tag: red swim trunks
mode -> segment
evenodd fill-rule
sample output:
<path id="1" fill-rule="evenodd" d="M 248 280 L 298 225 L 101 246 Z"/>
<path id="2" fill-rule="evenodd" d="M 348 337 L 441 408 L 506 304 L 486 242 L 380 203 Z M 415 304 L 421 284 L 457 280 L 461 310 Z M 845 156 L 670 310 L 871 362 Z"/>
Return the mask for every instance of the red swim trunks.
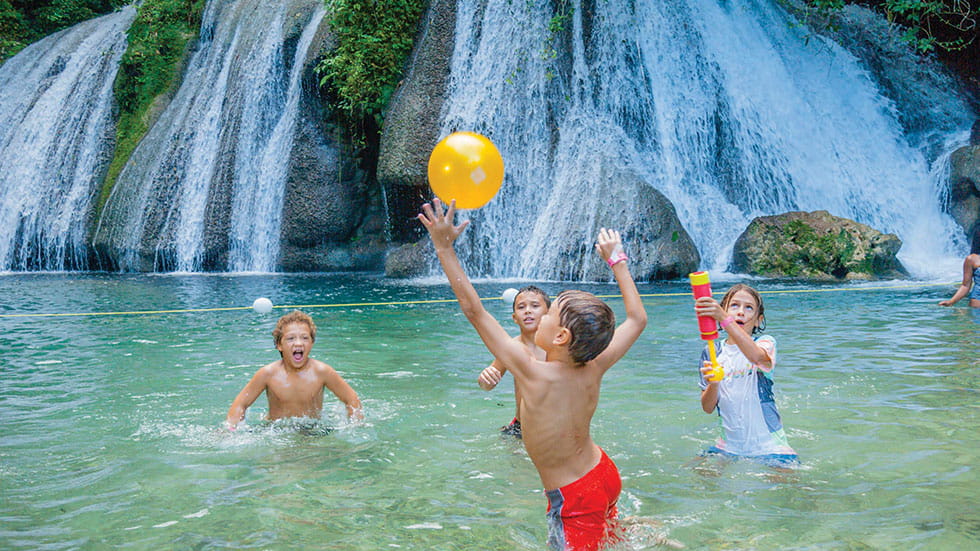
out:
<path id="1" fill-rule="evenodd" d="M 618 541 L 616 504 L 621 490 L 621 480 L 617 467 L 603 450 L 599 463 L 583 477 L 559 489 L 546 491 L 549 502 L 547 515 L 549 531 L 548 541 L 549 549 L 557 551 L 591 551 L 599 549 L 603 546 Z"/>

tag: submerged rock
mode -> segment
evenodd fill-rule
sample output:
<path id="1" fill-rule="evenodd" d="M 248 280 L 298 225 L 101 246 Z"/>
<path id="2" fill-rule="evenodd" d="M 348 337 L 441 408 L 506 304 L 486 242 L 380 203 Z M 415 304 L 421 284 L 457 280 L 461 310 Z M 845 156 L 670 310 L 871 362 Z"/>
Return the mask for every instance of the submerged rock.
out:
<path id="1" fill-rule="evenodd" d="M 895 256 L 903 244 L 895 234 L 884 234 L 866 225 L 844 218 L 834 216 L 826 211 L 790 212 L 778 215 L 760 217 L 753 220 L 734 244 L 731 270 L 766 277 L 782 277 L 824 280 L 895 278 L 907 276 L 907 272 Z"/>

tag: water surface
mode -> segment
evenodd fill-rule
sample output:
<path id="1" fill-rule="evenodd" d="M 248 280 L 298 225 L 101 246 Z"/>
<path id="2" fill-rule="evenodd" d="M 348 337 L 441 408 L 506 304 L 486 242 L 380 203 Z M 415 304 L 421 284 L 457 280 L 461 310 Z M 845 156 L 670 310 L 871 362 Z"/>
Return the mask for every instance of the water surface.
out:
<path id="1" fill-rule="evenodd" d="M 442 549 L 537 550 L 546 547 L 545 502 L 536 472 L 519 443 L 496 432 L 514 413 L 511 378 L 493 392 L 480 391 L 475 377 L 491 358 L 459 312 L 445 284 L 391 281 L 368 275 L 187 275 L 14 274 L 0 277 L 1 314 L 196 311 L 82 316 L 0 317 L 0 549 Z M 640 285 L 651 323 L 633 350 L 606 376 L 592 434 L 616 462 L 624 478 L 620 512 L 660 523 L 636 527 L 625 549 L 650 549 L 661 533 L 694 549 L 968 549 L 980 544 L 977 426 L 980 316 L 966 308 L 939 308 L 935 302 L 952 294 L 952 286 L 919 285 L 879 291 L 869 284 L 817 288 L 761 283 L 770 330 L 780 346 L 775 387 L 788 438 L 803 460 L 803 468 L 786 476 L 746 462 L 693 468 L 691 462 L 715 437 L 716 417 L 701 413 L 694 366 L 701 347 L 685 283 Z M 342 406 L 329 398 L 322 420 L 263 424 L 264 396 L 248 411 L 249 430 L 230 434 L 219 429 L 232 399 L 258 367 L 277 358 L 270 332 L 282 309 L 277 305 L 305 305 L 320 328 L 312 355 L 334 366 L 361 395 L 367 418 L 360 426 L 345 423 Z M 265 295 L 278 306 L 266 316 L 243 307 Z M 480 294 L 495 297 L 516 282 L 478 283 Z M 512 331 L 507 306 L 495 299 L 486 305 Z M 615 295 L 614 285 L 573 285 L 604 295 Z M 608 299 L 619 317 L 623 315 L 621 299 Z M 538 282 L 553 294 L 565 284 Z"/>

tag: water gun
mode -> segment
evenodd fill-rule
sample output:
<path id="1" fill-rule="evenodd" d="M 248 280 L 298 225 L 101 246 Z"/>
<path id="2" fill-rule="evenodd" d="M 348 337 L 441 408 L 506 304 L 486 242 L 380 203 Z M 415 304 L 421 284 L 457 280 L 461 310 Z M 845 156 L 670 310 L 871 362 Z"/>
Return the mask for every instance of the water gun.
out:
<path id="1" fill-rule="evenodd" d="M 710 382 L 714 382 L 721 381 L 724 377 L 724 368 L 718 363 L 715 345 L 715 341 L 719 336 L 716 320 L 708 316 L 697 316 L 700 331 L 701 339 L 708 341 L 708 348 L 712 370 L 706 379 Z M 693 293 L 695 299 L 705 296 L 712 296 L 708 271 L 702 271 L 700 272 L 689 273 L 689 277 Z"/>

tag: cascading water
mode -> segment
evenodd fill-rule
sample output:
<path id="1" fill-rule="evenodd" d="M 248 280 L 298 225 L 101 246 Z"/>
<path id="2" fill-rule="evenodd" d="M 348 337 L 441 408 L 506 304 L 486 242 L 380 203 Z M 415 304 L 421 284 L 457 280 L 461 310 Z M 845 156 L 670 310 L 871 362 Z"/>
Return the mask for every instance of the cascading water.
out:
<path id="1" fill-rule="evenodd" d="M 134 19 L 136 10 L 131 6 L 111 14 L 79 24 L 34 43 L 0 66 L 0 270 L 61 270 L 82 269 L 87 266 L 88 251 L 86 233 L 90 208 L 111 154 L 113 84 L 121 57 L 126 48 L 126 30 Z"/>
<path id="2" fill-rule="evenodd" d="M 113 253 L 123 270 L 155 270 L 200 271 L 206 269 L 226 269 L 236 271 L 273 271 L 277 267 L 283 194 L 298 107 L 303 60 L 325 13 L 321 1 L 262 2 L 241 0 L 237 2 L 210 2 L 205 10 L 199 44 L 189 63 L 182 85 L 122 171 L 100 219 L 95 240 Z M 291 59 L 286 54 L 287 30 L 298 24 L 302 30 Z"/>
<path id="3" fill-rule="evenodd" d="M 965 100 L 951 93 L 945 98 L 963 118 L 952 122 L 953 132 L 906 136 L 897 119 L 896 109 L 854 57 L 832 41 L 812 36 L 772 1 L 699 0 L 574 3 L 558 14 L 545 2 L 459 0 L 450 92 L 442 131 L 473 130 L 490 135 L 504 156 L 508 176 L 500 193 L 487 207 L 466 214 L 478 222 L 466 233 L 460 248 L 466 262 L 482 275 L 556 279 L 560 257 L 576 250 L 584 274 L 596 226 L 610 221 L 593 220 L 597 204 L 620 200 L 628 210 L 629 198 L 606 195 L 598 181 L 606 164 L 632 171 L 671 200 L 709 270 L 725 270 L 733 242 L 753 217 L 795 210 L 826 210 L 899 236 L 904 243 L 899 257 L 915 277 L 953 274 L 965 244 L 962 230 L 944 213 L 936 163 L 965 140 L 973 116 Z M 570 61 L 555 56 L 556 40 L 569 39 Z M 642 221 L 630 220 L 625 233 L 643 233 Z M 553 32 L 556 22 L 570 32 Z"/>

